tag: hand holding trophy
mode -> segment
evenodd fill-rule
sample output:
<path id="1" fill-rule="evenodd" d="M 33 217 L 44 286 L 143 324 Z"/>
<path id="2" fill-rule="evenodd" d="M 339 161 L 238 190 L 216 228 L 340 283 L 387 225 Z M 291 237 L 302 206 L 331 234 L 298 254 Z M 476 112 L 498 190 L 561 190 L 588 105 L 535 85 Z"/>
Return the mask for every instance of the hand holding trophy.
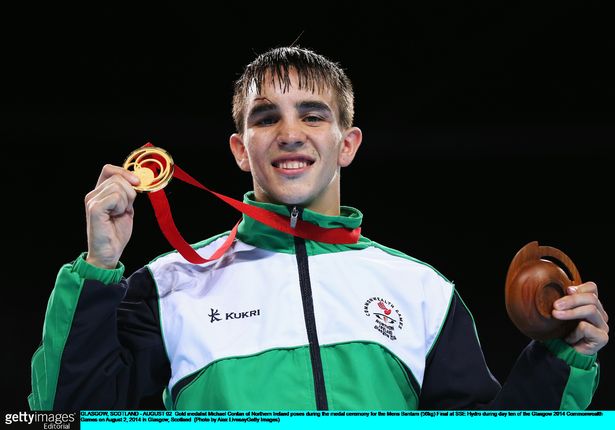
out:
<path id="1" fill-rule="evenodd" d="M 566 321 L 555 319 L 552 315 L 554 301 L 566 295 L 567 287 L 582 284 L 579 272 L 570 258 L 558 249 L 548 246 L 539 246 L 538 242 L 534 241 L 529 243 L 519 250 L 510 264 L 506 280 L 505 295 L 506 308 L 509 316 L 518 329 L 529 337 L 538 340 L 544 340 L 564 337 L 570 333 L 579 321 L 573 320 Z"/>

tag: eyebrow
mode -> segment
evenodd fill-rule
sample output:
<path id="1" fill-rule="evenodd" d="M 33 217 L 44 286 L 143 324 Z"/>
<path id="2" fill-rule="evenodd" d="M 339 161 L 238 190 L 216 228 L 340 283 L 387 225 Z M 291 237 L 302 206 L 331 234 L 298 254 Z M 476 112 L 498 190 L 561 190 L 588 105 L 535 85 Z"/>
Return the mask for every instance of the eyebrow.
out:
<path id="1" fill-rule="evenodd" d="M 325 103 L 318 101 L 303 101 L 305 102 L 300 102 L 295 105 L 296 109 L 302 114 L 307 111 L 311 111 L 315 110 L 327 115 L 332 115 L 331 108 Z"/>
<path id="2" fill-rule="evenodd" d="M 296 103 L 295 107 L 301 116 L 302 115 L 310 111 L 319 111 L 322 115 L 332 116 L 332 110 L 326 103 L 315 100 L 309 100 Z M 248 114 L 247 119 L 249 121 L 258 116 L 267 114 L 278 111 L 279 109 L 278 105 L 270 102 L 259 104 L 253 107 Z"/>
<path id="3" fill-rule="evenodd" d="M 255 106 L 251 109 L 247 117 L 247 120 L 250 121 L 253 117 L 268 113 L 273 112 L 278 110 L 278 106 L 274 104 L 270 103 L 263 103 Z"/>

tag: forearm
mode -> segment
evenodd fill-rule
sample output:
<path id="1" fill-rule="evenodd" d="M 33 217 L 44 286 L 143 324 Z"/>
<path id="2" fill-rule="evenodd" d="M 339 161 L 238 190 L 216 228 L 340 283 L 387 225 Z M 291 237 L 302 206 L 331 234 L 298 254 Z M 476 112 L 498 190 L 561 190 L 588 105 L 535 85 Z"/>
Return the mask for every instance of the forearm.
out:
<path id="1" fill-rule="evenodd" d="M 80 258 L 73 263 L 62 268 L 51 296 L 46 314 L 42 345 L 35 354 L 32 365 L 32 380 L 33 392 L 29 399 L 31 408 L 47 410 L 70 410 L 88 408 L 132 408 L 138 406 L 140 397 L 161 388 L 168 377 L 168 366 L 156 320 L 151 308 L 151 302 L 144 297 L 141 290 L 147 289 L 147 273 L 137 272 L 131 279 L 131 289 L 127 280 L 121 280 L 122 269 L 97 271 Z M 130 297 L 135 290 L 137 297 Z"/>
<path id="2" fill-rule="evenodd" d="M 494 409 L 499 410 L 522 409 L 526 410 L 585 409 L 589 404 L 598 382 L 598 368 L 595 356 L 586 356 L 576 352 L 561 340 L 549 341 L 545 343 L 531 342 L 521 354 L 502 388 L 489 371 L 476 335 L 471 315 L 457 296 L 452 302 L 444 327 L 429 357 L 421 395 L 421 407 L 432 409 Z"/>
<path id="3" fill-rule="evenodd" d="M 524 349 L 493 405 L 494 409 L 586 409 L 589 405 L 598 383 L 598 366 L 596 362 L 596 356 L 586 356 L 578 353 L 561 340 L 551 340 L 544 343 L 532 342 Z"/>

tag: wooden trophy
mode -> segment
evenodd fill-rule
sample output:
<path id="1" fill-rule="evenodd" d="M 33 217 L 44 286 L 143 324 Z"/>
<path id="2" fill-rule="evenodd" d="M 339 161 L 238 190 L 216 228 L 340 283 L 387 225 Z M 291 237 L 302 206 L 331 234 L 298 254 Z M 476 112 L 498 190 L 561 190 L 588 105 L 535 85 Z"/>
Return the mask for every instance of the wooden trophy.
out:
<path id="1" fill-rule="evenodd" d="M 567 286 L 582 284 L 579 272 L 570 258 L 558 249 L 548 246 L 539 246 L 537 240 L 529 243 L 519 250 L 513 259 L 509 267 L 506 279 L 505 292 L 505 302 L 508 315 L 520 331 L 529 337 L 536 340 L 545 340 L 565 337 L 577 326 L 578 320 L 563 321 L 555 319 L 552 315 L 554 301 L 566 295 Z"/>

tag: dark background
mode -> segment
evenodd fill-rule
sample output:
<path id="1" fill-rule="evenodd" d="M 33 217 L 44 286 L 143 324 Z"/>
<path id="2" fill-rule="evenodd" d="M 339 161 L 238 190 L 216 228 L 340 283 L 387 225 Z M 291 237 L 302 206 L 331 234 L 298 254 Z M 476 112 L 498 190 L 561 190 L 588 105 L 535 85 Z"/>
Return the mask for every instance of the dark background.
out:
<path id="1" fill-rule="evenodd" d="M 251 186 L 250 176 L 238 170 L 228 149 L 228 136 L 234 131 L 230 111 L 232 84 L 246 63 L 268 48 L 296 42 L 340 62 L 354 82 L 356 97 L 356 124 L 364 131 L 364 142 L 355 162 L 343 172 L 342 202 L 364 211 L 364 235 L 430 263 L 456 284 L 475 317 L 486 359 L 497 378 L 503 382 L 527 339 L 509 322 L 504 305 L 504 283 L 507 267 L 518 248 L 533 240 L 560 248 L 575 261 L 584 279 L 598 282 L 602 301 L 613 314 L 615 298 L 612 270 L 613 215 L 614 71 L 612 60 L 615 44 L 611 13 L 592 2 L 506 8 L 472 2 L 420 7 L 396 2 L 345 2 L 240 4 L 233 2 L 197 7 L 177 1 L 135 5 L 88 2 L 84 4 L 4 6 L 0 21 L 2 67 L 1 132 L 4 174 L 3 213 L 4 283 L 2 366 L 4 373 L 3 408 L 25 410 L 30 389 L 30 357 L 39 344 L 46 302 L 59 267 L 86 249 L 83 197 L 94 186 L 103 163 L 121 164 L 128 153 L 148 140 L 170 151 L 179 165 L 212 189 L 239 199 Z M 177 182 L 167 188 L 178 227 L 190 243 L 230 228 L 240 215 L 212 196 Z M 156 224 L 147 199 L 138 198 L 134 236 L 122 258 L 129 272 L 169 249 Z M 591 409 L 614 409 L 613 346 L 601 350 L 602 378 Z M 162 407 L 155 398 L 145 406 Z"/>

